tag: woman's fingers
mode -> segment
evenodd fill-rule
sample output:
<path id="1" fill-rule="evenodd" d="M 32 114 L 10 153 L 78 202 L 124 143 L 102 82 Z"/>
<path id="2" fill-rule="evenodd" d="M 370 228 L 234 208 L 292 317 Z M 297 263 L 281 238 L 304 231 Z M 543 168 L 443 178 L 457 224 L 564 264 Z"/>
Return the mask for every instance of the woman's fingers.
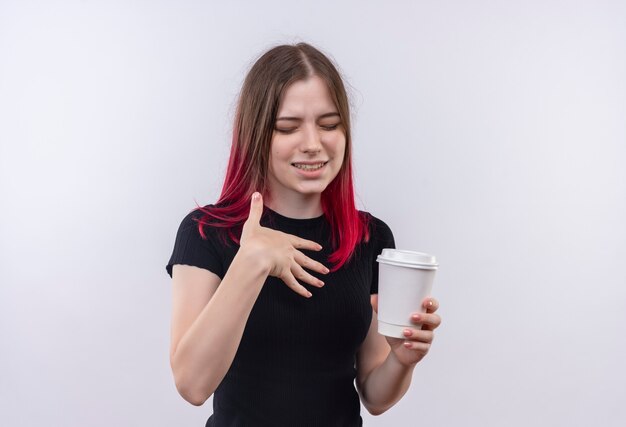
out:
<path id="1" fill-rule="evenodd" d="M 299 249 L 306 249 L 316 251 L 322 250 L 322 246 L 315 242 L 310 240 L 305 239 L 292 235 L 284 233 L 289 237 L 290 242 L 294 248 Z"/>
<path id="2" fill-rule="evenodd" d="M 426 354 L 429 350 L 434 338 L 434 334 L 432 330 L 424 330 L 410 329 L 408 328 L 404 330 L 403 334 L 406 339 L 403 344 L 404 347 L 411 350 L 415 350 L 422 353 Z"/>
<path id="3" fill-rule="evenodd" d="M 259 225 L 263 210 L 263 203 L 261 194 L 259 192 L 255 192 L 252 196 L 251 200 L 249 217 L 246 222 L 254 223 L 255 225 Z"/>
<path id="4" fill-rule="evenodd" d="M 423 353 L 425 355 L 430 349 L 431 344 L 417 341 L 405 341 L 403 345 L 404 345 L 405 348 Z"/>
<path id="5" fill-rule="evenodd" d="M 441 319 L 439 315 L 432 313 L 414 313 L 411 317 L 412 322 L 417 325 L 421 325 L 422 330 L 426 330 L 431 331 L 437 328 L 441 323 Z"/>
<path id="6" fill-rule="evenodd" d="M 299 251 L 296 251 L 294 258 L 297 263 L 301 266 L 309 270 L 315 271 L 322 274 L 326 274 L 330 271 L 327 267 L 320 263 L 310 258 Z"/>
<path id="7" fill-rule="evenodd" d="M 294 261 L 291 268 L 291 271 L 294 277 L 315 287 L 320 287 L 324 286 L 324 282 L 321 280 L 313 276 L 309 273 L 304 270 L 298 263 Z"/>
<path id="8" fill-rule="evenodd" d="M 250 236 L 254 234 L 257 228 L 260 227 L 260 219 L 262 215 L 263 211 L 263 203 L 261 193 L 255 192 L 251 198 L 249 215 L 243 226 L 241 238 L 242 243 L 247 241 Z"/>
<path id="9" fill-rule="evenodd" d="M 428 297 L 423 301 L 422 306 L 426 309 L 427 313 L 434 313 L 439 307 L 439 301 L 432 297 Z"/>
<path id="10" fill-rule="evenodd" d="M 435 298 L 429 297 L 423 301 L 422 306 L 426 309 L 426 313 L 421 315 L 422 319 L 418 322 L 422 323 L 422 329 L 427 330 L 433 330 L 437 328 L 441 323 L 441 319 L 439 315 L 434 314 L 439 308 L 439 302 Z"/>
<path id="11" fill-rule="evenodd" d="M 290 271 L 282 274 L 279 278 L 290 288 L 295 292 L 302 296 L 309 299 L 312 295 L 306 288 L 299 283 Z"/>
<path id="12" fill-rule="evenodd" d="M 422 330 L 406 328 L 404 331 L 403 335 L 408 339 L 421 342 L 431 344 L 434 338 L 434 334 L 432 330 Z"/>
<path id="13" fill-rule="evenodd" d="M 324 282 L 313 276 L 304 270 L 298 263 L 294 261 L 289 272 L 283 273 L 279 278 L 290 288 L 297 293 L 309 299 L 312 295 L 307 289 L 298 282 L 298 279 L 311 285 L 319 288 L 324 286 Z"/>

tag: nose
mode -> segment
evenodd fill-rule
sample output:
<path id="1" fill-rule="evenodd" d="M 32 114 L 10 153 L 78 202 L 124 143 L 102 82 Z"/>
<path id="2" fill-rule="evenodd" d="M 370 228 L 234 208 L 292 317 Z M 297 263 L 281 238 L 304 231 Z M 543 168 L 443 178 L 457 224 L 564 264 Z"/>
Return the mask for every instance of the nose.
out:
<path id="1" fill-rule="evenodd" d="M 303 136 L 301 147 L 301 151 L 304 153 L 308 153 L 315 154 L 319 153 L 322 149 L 321 136 L 317 128 L 314 124 L 313 126 L 307 126 Z"/>

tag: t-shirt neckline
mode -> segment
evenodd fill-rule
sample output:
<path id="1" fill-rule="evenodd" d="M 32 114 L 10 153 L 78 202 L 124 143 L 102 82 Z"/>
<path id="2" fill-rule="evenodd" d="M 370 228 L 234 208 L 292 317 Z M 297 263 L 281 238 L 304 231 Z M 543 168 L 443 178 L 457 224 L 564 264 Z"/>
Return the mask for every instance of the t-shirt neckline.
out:
<path id="1" fill-rule="evenodd" d="M 309 218 L 293 218 L 282 215 L 266 206 L 264 206 L 264 216 L 267 215 L 267 217 L 277 225 L 281 225 L 295 227 L 311 227 L 316 226 L 322 224 L 325 220 L 325 215 L 323 214 L 317 217 Z"/>

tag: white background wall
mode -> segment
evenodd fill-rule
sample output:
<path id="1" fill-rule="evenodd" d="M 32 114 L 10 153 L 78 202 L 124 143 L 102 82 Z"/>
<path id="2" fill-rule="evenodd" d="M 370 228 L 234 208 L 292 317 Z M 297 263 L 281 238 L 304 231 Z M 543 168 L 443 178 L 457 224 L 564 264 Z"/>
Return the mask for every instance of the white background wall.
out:
<path id="1" fill-rule="evenodd" d="M 386 221 L 394 230 L 399 247 L 436 253 L 442 265 L 435 286 L 444 321 L 430 355 L 415 371 L 413 387 L 401 402 L 381 417 L 364 416 L 366 426 L 426 425 L 433 426 L 624 426 L 626 291 L 626 3 L 622 1 L 322 1 L 310 2 L 90 1 L 0 1 L 0 426 L 201 426 L 212 406 L 192 407 L 176 394 L 168 363 L 170 282 L 165 270 L 179 222 L 194 205 L 216 201 L 225 167 L 234 102 L 245 72 L 256 56 L 274 44 L 305 40 L 332 54 L 352 87 L 355 118 L 355 162 L 360 205 Z"/>

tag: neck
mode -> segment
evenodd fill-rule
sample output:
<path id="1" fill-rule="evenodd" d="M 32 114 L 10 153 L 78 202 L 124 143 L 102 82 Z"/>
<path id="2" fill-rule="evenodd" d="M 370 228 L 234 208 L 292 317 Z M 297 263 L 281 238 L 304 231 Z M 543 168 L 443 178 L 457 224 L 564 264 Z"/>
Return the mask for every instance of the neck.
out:
<path id="1" fill-rule="evenodd" d="M 265 203 L 272 210 L 286 217 L 297 219 L 302 219 L 315 218 L 321 216 L 323 212 L 321 204 L 321 194 L 316 194 L 306 195 L 298 194 L 291 197 L 285 197 L 286 195 L 268 195 L 264 197 Z"/>

